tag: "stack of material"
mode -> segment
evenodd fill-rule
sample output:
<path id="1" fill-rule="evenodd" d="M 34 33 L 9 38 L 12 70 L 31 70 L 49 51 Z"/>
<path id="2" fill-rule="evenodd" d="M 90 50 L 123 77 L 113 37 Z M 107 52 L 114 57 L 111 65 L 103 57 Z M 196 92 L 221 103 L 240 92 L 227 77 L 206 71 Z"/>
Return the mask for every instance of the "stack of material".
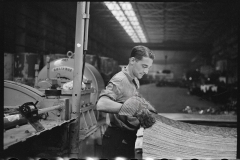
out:
<path id="1" fill-rule="evenodd" d="M 161 158 L 174 159 L 179 158 L 186 159 L 190 159 L 194 158 L 201 159 L 209 159 L 207 158 L 216 159 L 221 159 L 225 158 L 230 159 L 236 159 L 237 147 L 237 128 L 217 127 L 207 126 L 190 124 L 172 120 L 159 115 L 155 115 L 156 123 L 151 127 L 144 130 L 143 137 L 143 145 L 142 147 L 143 151 L 142 157 L 145 158 L 163 159 Z"/>
<path id="2" fill-rule="evenodd" d="M 192 158 L 201 159 L 236 159 L 237 147 L 237 128 L 217 127 L 207 126 L 190 124 L 178 121 L 172 120 L 157 114 L 152 114 L 154 115 L 149 115 L 151 120 L 154 116 L 156 121 L 152 127 L 145 129 L 143 133 L 143 143 L 142 148 L 143 152 L 142 159 L 149 158 L 160 159 L 164 158 L 171 159 L 175 159 L 179 158 L 186 159 L 194 159 Z M 150 109 L 152 108 L 151 104 L 141 97 L 135 96 L 128 99 L 122 106 L 118 114 L 121 115 L 133 116 L 140 113 L 138 119 L 148 120 L 150 118 L 142 114 L 141 110 Z"/>

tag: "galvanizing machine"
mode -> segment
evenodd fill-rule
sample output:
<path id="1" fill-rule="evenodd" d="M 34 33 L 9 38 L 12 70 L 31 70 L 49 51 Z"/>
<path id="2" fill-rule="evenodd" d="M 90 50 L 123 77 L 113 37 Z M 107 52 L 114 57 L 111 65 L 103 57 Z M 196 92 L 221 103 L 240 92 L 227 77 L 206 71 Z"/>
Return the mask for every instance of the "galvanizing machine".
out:
<path id="1" fill-rule="evenodd" d="M 35 66 L 36 71 L 35 88 L 19 83 L 6 80 L 4 82 L 4 151 L 19 143 L 23 143 L 32 137 L 35 137 L 45 132 L 50 132 L 54 127 L 62 126 L 64 131 L 58 134 L 66 135 L 63 139 L 65 148 L 66 150 L 64 156 L 78 158 L 85 158 L 89 156 L 93 157 L 96 156 L 94 149 L 93 150 L 95 143 L 101 144 L 101 135 L 104 133 L 106 117 L 103 113 L 99 114 L 94 108 L 100 92 L 104 87 L 104 82 L 99 72 L 91 64 L 85 63 L 84 59 L 87 50 L 88 32 L 89 10 L 90 2 L 77 2 L 77 9 L 76 35 L 75 44 L 75 53 L 69 52 L 67 53 L 68 57 L 55 60 L 51 62 L 47 59 L 47 64 L 38 74 L 38 66 Z"/>

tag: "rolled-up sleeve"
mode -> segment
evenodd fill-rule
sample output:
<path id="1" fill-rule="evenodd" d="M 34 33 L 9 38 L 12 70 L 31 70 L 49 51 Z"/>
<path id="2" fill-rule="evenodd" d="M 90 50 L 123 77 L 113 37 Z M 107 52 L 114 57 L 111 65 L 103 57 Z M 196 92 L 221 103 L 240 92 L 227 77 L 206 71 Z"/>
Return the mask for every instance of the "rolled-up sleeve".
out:
<path id="1" fill-rule="evenodd" d="M 104 97 L 102 96 L 106 96 L 115 101 L 116 101 L 120 94 L 121 94 L 120 87 L 114 83 L 111 82 L 110 81 L 106 87 L 106 89 L 102 90 L 99 96 L 99 98 Z"/>

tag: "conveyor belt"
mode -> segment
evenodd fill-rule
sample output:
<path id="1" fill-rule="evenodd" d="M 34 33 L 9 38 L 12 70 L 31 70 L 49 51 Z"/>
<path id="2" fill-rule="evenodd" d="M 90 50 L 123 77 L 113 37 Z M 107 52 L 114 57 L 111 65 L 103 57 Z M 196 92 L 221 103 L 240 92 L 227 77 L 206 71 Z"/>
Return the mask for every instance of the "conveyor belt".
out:
<path id="1" fill-rule="evenodd" d="M 156 123 L 150 128 L 144 130 L 142 152 L 143 150 L 142 158 L 146 158 L 148 157 L 160 159 L 161 158 L 175 159 L 177 158 L 190 159 L 194 158 L 201 159 L 211 158 L 216 159 L 221 159 L 225 158 L 230 159 L 236 159 L 237 141 L 237 129 L 235 128 L 219 127 L 205 126 L 186 123 L 169 119 L 160 115 L 156 115 Z"/>

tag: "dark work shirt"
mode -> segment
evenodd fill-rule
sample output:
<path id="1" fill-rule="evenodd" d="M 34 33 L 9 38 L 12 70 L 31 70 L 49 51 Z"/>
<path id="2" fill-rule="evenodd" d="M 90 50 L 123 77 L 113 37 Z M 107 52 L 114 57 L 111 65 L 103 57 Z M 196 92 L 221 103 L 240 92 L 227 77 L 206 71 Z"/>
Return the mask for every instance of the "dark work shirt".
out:
<path id="1" fill-rule="evenodd" d="M 124 103 L 127 99 L 131 97 L 139 94 L 138 91 L 140 86 L 137 78 L 134 78 L 135 82 L 135 84 L 134 85 L 133 79 L 128 73 L 126 68 L 124 68 L 124 69 L 113 76 L 106 87 L 106 89 L 101 92 L 99 97 L 106 96 L 115 101 L 120 103 Z M 123 130 L 127 130 L 136 131 L 139 127 L 140 126 L 139 122 L 136 117 L 125 116 L 121 116 L 117 114 L 111 114 L 109 113 L 110 122 L 109 126 L 122 128 Z"/>

